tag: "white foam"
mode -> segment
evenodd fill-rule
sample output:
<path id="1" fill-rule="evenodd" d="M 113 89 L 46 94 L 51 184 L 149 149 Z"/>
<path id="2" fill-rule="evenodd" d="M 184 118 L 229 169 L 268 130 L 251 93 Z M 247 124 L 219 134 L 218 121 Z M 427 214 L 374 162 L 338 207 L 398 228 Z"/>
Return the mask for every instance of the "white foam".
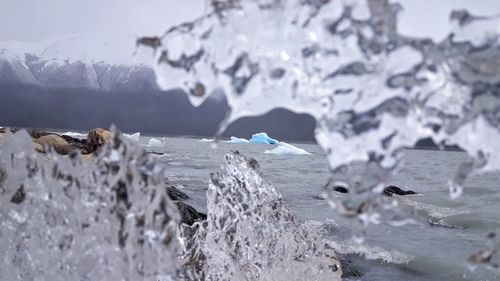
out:
<path id="1" fill-rule="evenodd" d="M 409 206 L 413 207 L 414 209 L 423 213 L 430 218 L 437 219 L 442 219 L 446 217 L 469 213 L 469 211 L 463 210 L 452 209 L 447 207 L 440 207 L 433 205 L 414 201 L 406 200 L 404 200 L 404 203 Z"/>
<path id="2" fill-rule="evenodd" d="M 329 241 L 326 243 L 335 249 L 336 253 L 341 254 L 357 254 L 369 260 L 379 260 L 390 263 L 398 264 L 402 264 L 410 262 L 413 258 L 412 256 L 405 254 L 395 250 L 386 250 L 380 247 L 376 246 L 372 247 L 365 244 L 358 244 L 353 242 L 349 240 L 343 241 Z"/>
<path id="3" fill-rule="evenodd" d="M 215 139 L 211 139 L 203 138 L 198 141 L 199 142 L 213 142 L 214 140 Z"/>

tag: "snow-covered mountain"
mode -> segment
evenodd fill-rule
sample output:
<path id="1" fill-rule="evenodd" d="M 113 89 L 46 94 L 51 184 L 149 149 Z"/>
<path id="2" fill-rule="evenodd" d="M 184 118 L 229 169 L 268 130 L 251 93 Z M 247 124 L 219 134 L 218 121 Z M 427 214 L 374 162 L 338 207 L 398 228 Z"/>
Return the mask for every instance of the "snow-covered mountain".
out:
<path id="1" fill-rule="evenodd" d="M 152 57 L 152 53 L 148 53 L 147 50 L 140 50 L 139 54 L 135 55 L 135 37 L 109 37 L 92 34 L 82 34 L 78 33 L 68 36 L 48 39 L 37 42 L 27 42 L 8 41 L 0 42 L 0 84 L 29 84 L 49 88 L 85 88 L 108 91 L 125 89 L 130 90 L 140 90 L 146 88 L 156 88 L 154 73 L 147 63 Z"/>

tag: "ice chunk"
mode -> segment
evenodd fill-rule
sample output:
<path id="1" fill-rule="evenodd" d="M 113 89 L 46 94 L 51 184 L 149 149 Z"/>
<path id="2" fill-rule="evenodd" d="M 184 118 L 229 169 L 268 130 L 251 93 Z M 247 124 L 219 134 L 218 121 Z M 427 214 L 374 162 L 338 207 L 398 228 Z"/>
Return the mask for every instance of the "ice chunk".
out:
<path id="1" fill-rule="evenodd" d="M 260 280 L 264 281 L 305 280 L 339 280 L 342 273 L 339 262 L 334 251 L 316 232 L 312 232 L 288 210 L 277 190 L 271 185 L 265 183 L 258 170 L 259 165 L 255 159 L 243 157 L 240 153 L 235 152 L 226 154 L 219 172 L 212 174 L 207 195 L 207 222 L 189 227 L 184 227 L 181 244 L 186 247 L 182 257 L 190 280 Z"/>
<path id="2" fill-rule="evenodd" d="M 81 138 L 85 138 L 88 136 L 85 134 L 74 132 L 66 132 L 61 135 L 72 137 L 75 138 L 83 139 Z"/>
<path id="3" fill-rule="evenodd" d="M 202 139 L 197 142 L 212 142 L 215 140 L 213 139 L 202 138 Z"/>
<path id="4" fill-rule="evenodd" d="M 164 186 L 165 165 L 140 149 L 139 145 L 121 136 L 110 140 L 91 161 L 86 161 L 75 155 L 71 157 L 60 157 L 55 154 L 39 154 L 32 148 L 32 138 L 22 129 L 14 134 L 8 132 L 0 145 L 0 251 L 0 280 L 164 280 L 177 280 L 179 248 L 176 229 L 181 219 L 175 203 L 170 199 Z"/>
<path id="5" fill-rule="evenodd" d="M 278 144 L 279 142 L 278 140 L 271 138 L 267 135 L 267 133 L 262 132 L 260 133 L 254 134 L 250 140 L 251 143 L 255 143 L 270 144 Z"/>
<path id="6" fill-rule="evenodd" d="M 271 150 L 266 150 L 265 153 L 267 154 L 286 155 L 310 155 L 312 154 L 303 149 L 294 146 L 284 142 L 280 142 L 279 146 Z"/>
<path id="7" fill-rule="evenodd" d="M 249 141 L 247 139 L 239 138 L 232 136 L 231 137 L 229 142 L 232 143 L 248 143 Z"/>
<path id="8" fill-rule="evenodd" d="M 140 138 L 140 132 L 137 132 L 133 134 L 123 134 L 124 136 L 130 140 L 138 142 Z"/>
<path id="9" fill-rule="evenodd" d="M 163 147 L 164 143 L 164 139 L 160 140 L 155 138 L 151 138 L 148 142 L 148 145 L 146 146 L 153 147 Z"/>

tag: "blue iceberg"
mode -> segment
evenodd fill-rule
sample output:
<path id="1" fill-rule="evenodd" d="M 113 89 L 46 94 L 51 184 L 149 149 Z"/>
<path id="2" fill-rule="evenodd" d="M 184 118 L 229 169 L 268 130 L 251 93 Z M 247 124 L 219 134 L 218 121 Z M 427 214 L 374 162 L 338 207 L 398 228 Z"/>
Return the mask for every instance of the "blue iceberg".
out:
<path id="1" fill-rule="evenodd" d="M 278 140 L 271 138 L 267 135 L 267 133 L 262 132 L 260 133 L 254 134 L 250 140 L 251 143 L 271 144 L 279 144 L 280 142 Z"/>
<path id="2" fill-rule="evenodd" d="M 281 142 L 278 147 L 275 148 L 271 150 L 266 150 L 265 153 L 267 154 L 286 155 L 308 155 L 312 154 L 303 149 L 294 146 L 284 142 Z"/>
<path id="3" fill-rule="evenodd" d="M 248 143 L 249 141 L 245 139 L 241 138 L 236 138 L 238 137 L 231 136 L 230 141 L 228 142 L 233 143 Z"/>

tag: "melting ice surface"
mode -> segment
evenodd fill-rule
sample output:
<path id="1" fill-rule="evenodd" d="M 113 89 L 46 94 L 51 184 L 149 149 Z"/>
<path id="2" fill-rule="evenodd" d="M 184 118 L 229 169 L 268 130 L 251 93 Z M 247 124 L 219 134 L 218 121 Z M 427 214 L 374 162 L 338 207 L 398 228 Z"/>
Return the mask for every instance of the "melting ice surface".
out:
<path id="1" fill-rule="evenodd" d="M 319 1 L 283 0 L 229 1 L 207 0 L 207 14 L 196 20 L 169 29 L 161 38 L 161 43 L 156 48 L 155 70 L 159 84 L 164 89 L 182 87 L 194 105 L 200 105 L 214 89 L 223 89 L 232 111 L 221 125 L 220 133 L 233 121 L 243 116 L 260 115 L 278 107 L 312 115 L 317 120 L 316 139 L 326 152 L 332 174 L 331 185 L 343 184 L 354 190 L 344 199 L 328 196 L 332 207 L 342 214 L 359 222 L 353 233 L 360 239 L 368 225 L 386 222 L 397 225 L 412 221 L 394 198 L 388 199 L 381 196 L 384 185 L 398 168 L 403 156 L 403 148 L 414 146 L 419 139 L 430 136 L 438 144 L 457 144 L 471 156 L 472 160 L 461 165 L 449 182 L 450 198 L 457 198 L 462 192 L 462 185 L 469 174 L 500 169 L 500 102 L 499 87 L 500 81 L 499 6 L 497 1 L 470 2 L 456 1 L 441 1 L 434 12 L 426 24 L 421 22 L 421 13 L 434 8 L 432 1 L 375 0 L 371 1 Z M 354 179 L 345 174 L 345 166 L 356 161 L 364 161 L 366 169 L 361 179 Z M 489 263 L 489 251 L 470 258 L 471 263 Z"/>

